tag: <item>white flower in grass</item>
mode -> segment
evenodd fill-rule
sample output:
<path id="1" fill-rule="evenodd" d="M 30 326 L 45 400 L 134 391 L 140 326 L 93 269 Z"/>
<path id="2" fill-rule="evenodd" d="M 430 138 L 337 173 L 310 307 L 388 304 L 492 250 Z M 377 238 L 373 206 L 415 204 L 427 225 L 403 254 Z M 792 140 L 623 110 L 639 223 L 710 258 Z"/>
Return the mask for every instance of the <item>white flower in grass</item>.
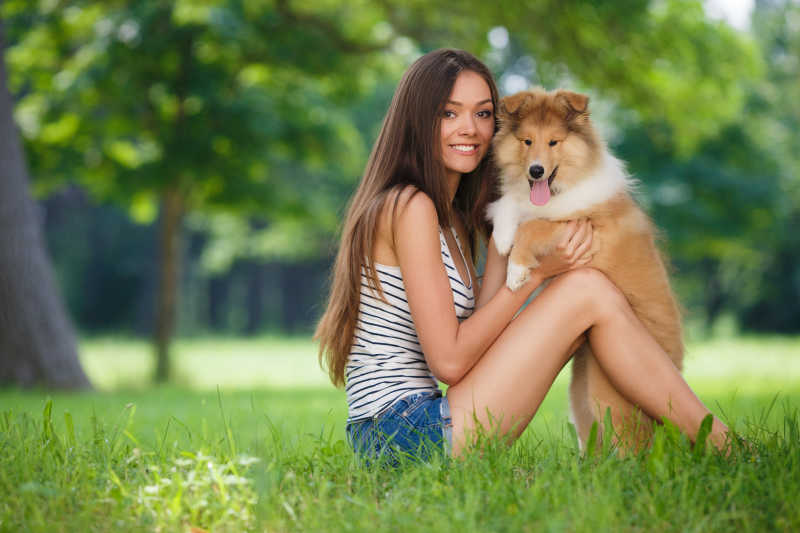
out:
<path id="1" fill-rule="evenodd" d="M 261 459 L 257 457 L 247 456 L 241 456 L 238 460 L 238 464 L 246 467 L 259 462 L 261 461 Z"/>
<path id="2" fill-rule="evenodd" d="M 179 458 L 175 459 L 174 464 L 179 467 L 188 467 L 192 465 L 193 461 L 189 459 L 185 458 Z"/>
<path id="3" fill-rule="evenodd" d="M 158 494 L 159 490 L 159 489 L 158 485 L 149 485 L 142 488 L 144 489 L 145 494 Z"/>

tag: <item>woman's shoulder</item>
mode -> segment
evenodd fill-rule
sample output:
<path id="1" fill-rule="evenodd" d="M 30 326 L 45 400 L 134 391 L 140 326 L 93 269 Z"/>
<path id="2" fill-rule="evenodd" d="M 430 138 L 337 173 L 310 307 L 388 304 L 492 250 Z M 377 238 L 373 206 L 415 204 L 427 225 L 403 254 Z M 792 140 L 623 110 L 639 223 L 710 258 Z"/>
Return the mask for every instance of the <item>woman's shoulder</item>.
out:
<path id="1" fill-rule="evenodd" d="M 406 210 L 410 210 L 415 214 L 436 214 L 435 204 L 428 194 L 413 185 L 406 185 L 397 188 L 391 193 L 392 203 L 396 205 L 392 208 L 400 214 Z"/>
<path id="2" fill-rule="evenodd" d="M 438 218 L 434 203 L 429 196 L 419 189 L 411 185 L 407 185 L 396 188 L 389 193 L 384 201 L 376 230 L 376 238 L 373 250 L 373 256 L 377 262 L 384 264 L 397 265 L 398 261 L 395 248 L 399 235 L 418 235 L 433 231 L 438 231 Z"/>
<path id="3" fill-rule="evenodd" d="M 387 197 L 387 201 L 384 203 L 382 217 L 393 232 L 398 225 L 404 226 L 410 223 L 428 224 L 433 220 L 438 226 L 438 217 L 433 200 L 423 191 L 412 185 L 406 185 L 395 188 Z"/>

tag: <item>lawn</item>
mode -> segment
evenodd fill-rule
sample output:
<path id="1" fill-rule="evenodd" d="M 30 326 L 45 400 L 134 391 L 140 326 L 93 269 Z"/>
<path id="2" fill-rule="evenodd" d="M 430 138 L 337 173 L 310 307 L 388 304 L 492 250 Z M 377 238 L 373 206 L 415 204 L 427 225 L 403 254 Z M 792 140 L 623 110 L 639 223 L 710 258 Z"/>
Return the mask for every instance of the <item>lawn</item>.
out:
<path id="1" fill-rule="evenodd" d="M 110 338 L 88 339 L 82 345 L 83 363 L 98 391 L 75 394 L 0 389 L 0 531 L 185 531 L 193 527 L 209 531 L 361 530 L 526 531 L 731 531 L 800 531 L 800 414 L 800 338 L 739 337 L 691 343 L 685 369 L 686 378 L 704 402 L 756 445 L 756 454 L 741 452 L 728 459 L 694 449 L 671 431 L 662 430 L 652 450 L 638 457 L 618 458 L 611 450 L 589 459 L 580 457 L 566 419 L 566 373 L 560 377 L 524 437 L 509 451 L 488 445 L 480 455 L 456 462 L 440 461 L 392 470 L 360 466 L 344 442 L 345 401 L 343 392 L 330 386 L 317 364 L 314 346 L 306 339 L 265 337 L 246 340 L 210 338 L 179 341 L 176 347 L 174 384 L 157 388 L 144 385 L 152 369 L 148 344 L 140 341 Z"/>

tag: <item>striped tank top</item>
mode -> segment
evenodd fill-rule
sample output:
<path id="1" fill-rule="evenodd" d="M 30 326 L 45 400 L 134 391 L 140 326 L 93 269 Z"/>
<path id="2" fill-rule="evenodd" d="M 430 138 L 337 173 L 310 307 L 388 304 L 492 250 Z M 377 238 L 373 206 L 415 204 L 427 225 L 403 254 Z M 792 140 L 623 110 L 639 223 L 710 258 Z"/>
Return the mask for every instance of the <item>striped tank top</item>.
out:
<path id="1" fill-rule="evenodd" d="M 369 286 L 365 272 L 362 267 L 359 314 L 352 346 L 346 369 L 346 390 L 348 405 L 348 423 L 376 416 L 405 396 L 422 392 L 438 390 L 438 384 L 427 364 L 418 339 L 408 304 L 400 267 L 375 264 L 378 279 L 388 303 L 384 302 Z M 474 309 L 473 283 L 470 278 L 466 284 L 461 278 L 450 255 L 446 240 L 440 227 L 439 232 L 442 258 L 449 280 L 453 296 L 455 313 L 460 322 L 470 316 Z M 467 266 L 457 233 L 451 229 L 461 256 Z"/>

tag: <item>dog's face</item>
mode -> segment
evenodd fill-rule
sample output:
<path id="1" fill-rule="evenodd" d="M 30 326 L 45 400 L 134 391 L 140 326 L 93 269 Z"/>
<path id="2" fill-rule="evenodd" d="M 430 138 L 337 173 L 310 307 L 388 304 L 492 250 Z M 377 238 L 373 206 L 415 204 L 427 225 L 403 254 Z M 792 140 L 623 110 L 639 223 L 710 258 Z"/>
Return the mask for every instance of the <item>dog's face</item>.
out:
<path id="1" fill-rule="evenodd" d="M 494 154 L 505 184 L 514 188 L 521 188 L 525 182 L 530 188 L 530 201 L 536 205 L 545 205 L 552 196 L 566 190 L 581 180 L 598 162 L 601 152 L 601 145 L 589 121 L 588 96 L 562 90 L 547 93 L 539 88 L 531 91 L 525 91 L 503 98 L 500 102 L 498 112 L 500 128 L 494 139 Z"/>

